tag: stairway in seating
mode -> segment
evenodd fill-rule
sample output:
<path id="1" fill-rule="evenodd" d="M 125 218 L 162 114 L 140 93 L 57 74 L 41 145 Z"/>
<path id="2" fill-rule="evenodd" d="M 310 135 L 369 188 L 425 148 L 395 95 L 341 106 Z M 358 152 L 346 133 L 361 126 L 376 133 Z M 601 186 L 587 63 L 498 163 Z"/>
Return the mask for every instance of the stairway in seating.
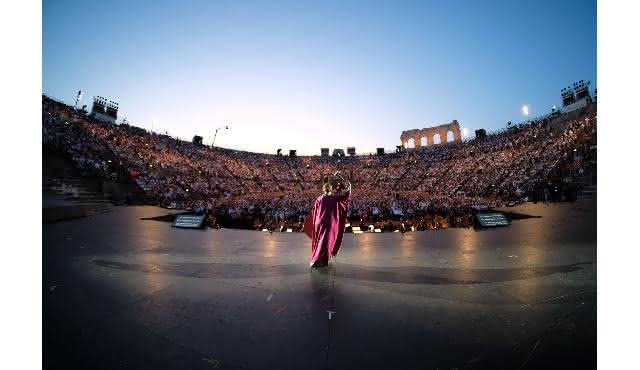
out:
<path id="1" fill-rule="evenodd" d="M 580 190 L 577 195 L 578 199 L 593 198 L 597 196 L 597 186 L 596 167 L 587 167 L 583 175 L 582 174 L 581 182 L 582 186 Z"/>
<path id="2" fill-rule="evenodd" d="M 578 192 L 577 198 L 580 199 L 588 199 L 593 198 L 597 196 L 597 186 L 595 185 L 589 185 Z"/>
<path id="3" fill-rule="evenodd" d="M 89 189 L 89 187 L 81 179 L 64 177 L 48 178 L 43 178 L 43 191 L 52 194 L 55 199 L 51 201 L 43 199 L 43 206 L 55 203 L 59 205 L 73 205 L 94 206 L 99 205 L 107 208 L 112 206 L 110 194 Z"/>
<path id="4" fill-rule="evenodd" d="M 103 192 L 99 187 L 83 178 L 77 177 L 73 174 L 69 176 L 65 175 L 61 176 L 57 175 L 52 176 L 43 174 L 42 193 L 42 223 L 48 223 L 57 222 L 90 216 L 109 212 L 113 209 L 112 198 L 111 194 Z"/>
<path id="5" fill-rule="evenodd" d="M 42 208 L 79 207 L 89 209 L 94 213 L 106 212 L 112 208 L 115 197 L 113 193 L 115 185 L 105 185 L 104 181 L 96 177 L 87 178 L 81 176 L 80 172 L 74 168 L 71 161 L 58 158 L 50 158 L 44 157 L 43 162 L 42 185 Z"/>

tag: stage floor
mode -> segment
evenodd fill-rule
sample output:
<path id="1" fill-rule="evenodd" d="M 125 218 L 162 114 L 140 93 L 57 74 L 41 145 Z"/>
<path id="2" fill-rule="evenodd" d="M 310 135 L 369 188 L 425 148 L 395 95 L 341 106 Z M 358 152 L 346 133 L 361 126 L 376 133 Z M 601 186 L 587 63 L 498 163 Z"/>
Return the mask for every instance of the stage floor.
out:
<path id="1" fill-rule="evenodd" d="M 509 210 L 543 217 L 517 220 L 510 227 L 489 230 L 457 229 L 409 233 L 347 234 L 335 264 L 320 271 L 309 271 L 310 242 L 303 233 L 268 233 L 240 230 L 186 230 L 172 228 L 168 223 L 140 219 L 168 213 L 157 207 L 113 207 L 109 212 L 73 220 L 43 225 L 43 368 L 52 369 L 475 369 L 596 368 L 596 211 L 594 199 L 571 204 L 526 204 Z"/>

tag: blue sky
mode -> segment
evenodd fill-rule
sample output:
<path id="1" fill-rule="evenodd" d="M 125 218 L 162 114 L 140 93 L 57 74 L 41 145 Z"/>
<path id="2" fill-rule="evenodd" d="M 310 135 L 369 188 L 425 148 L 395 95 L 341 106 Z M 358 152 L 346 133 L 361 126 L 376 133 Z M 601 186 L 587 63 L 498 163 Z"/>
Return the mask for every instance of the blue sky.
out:
<path id="1" fill-rule="evenodd" d="M 507 121 L 522 121 L 521 107 L 528 103 L 532 116 L 547 113 L 553 105 L 560 105 L 560 89 L 579 79 L 590 80 L 596 88 L 596 1 L 587 1 L 301 1 L 115 1 L 101 2 L 47 0 L 43 1 L 43 92 L 72 103 L 79 88 L 85 92 L 83 104 L 89 104 L 92 96 L 101 95 L 120 102 L 120 115 L 138 126 L 176 135 L 187 139 L 198 133 L 210 143 L 215 127 L 230 123 L 231 129 L 220 133 L 215 143 L 219 146 L 271 153 L 278 148 L 295 149 L 304 154 L 319 154 L 319 148 L 355 146 L 359 152 L 375 151 L 375 147 L 395 148 L 402 130 L 427 127 L 456 119 L 472 134 L 477 127 L 491 131 L 504 127 Z"/>

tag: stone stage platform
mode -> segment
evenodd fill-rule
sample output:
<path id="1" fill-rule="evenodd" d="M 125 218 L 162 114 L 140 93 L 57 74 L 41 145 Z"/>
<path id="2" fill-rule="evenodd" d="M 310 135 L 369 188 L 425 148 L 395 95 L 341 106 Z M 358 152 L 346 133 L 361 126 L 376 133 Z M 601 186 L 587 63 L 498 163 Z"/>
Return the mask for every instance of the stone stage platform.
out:
<path id="1" fill-rule="evenodd" d="M 510 227 L 489 230 L 453 229 L 425 232 L 346 235 L 336 263 L 320 271 L 309 271 L 310 242 L 304 234 L 227 230 L 186 230 L 171 228 L 168 223 L 140 219 L 168 213 L 156 207 L 114 207 L 108 212 L 74 220 L 43 224 L 43 360 L 45 369 L 486 369 L 596 368 L 596 212 L 594 199 L 571 204 L 527 204 L 510 210 L 540 217 L 514 221 Z"/>

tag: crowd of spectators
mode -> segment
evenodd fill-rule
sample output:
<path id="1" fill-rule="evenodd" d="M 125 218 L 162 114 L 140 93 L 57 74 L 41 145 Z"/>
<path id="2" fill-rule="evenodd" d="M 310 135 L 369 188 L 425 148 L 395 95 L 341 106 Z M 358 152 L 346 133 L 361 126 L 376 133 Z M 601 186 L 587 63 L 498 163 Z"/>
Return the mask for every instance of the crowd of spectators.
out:
<path id="1" fill-rule="evenodd" d="M 383 155 L 365 155 L 341 157 L 303 156 L 293 157 L 247 152 L 199 145 L 125 124 L 117 125 L 96 120 L 73 108 L 43 96 L 43 144 L 63 151 L 87 174 L 119 181 L 131 181 L 138 185 L 143 202 L 173 209 L 180 209 L 208 213 L 210 224 L 272 230 L 300 230 L 304 218 L 315 198 L 319 195 L 323 178 L 339 170 L 353 183 L 353 190 L 349 219 L 351 225 L 375 225 L 380 228 L 431 229 L 452 226 L 469 226 L 472 222 L 472 209 L 479 207 L 492 208 L 532 200 L 548 200 L 564 186 L 574 183 L 587 163 L 593 161 L 596 132 L 596 113 L 585 113 L 572 120 L 553 122 L 547 119 L 520 124 L 482 138 Z"/>

